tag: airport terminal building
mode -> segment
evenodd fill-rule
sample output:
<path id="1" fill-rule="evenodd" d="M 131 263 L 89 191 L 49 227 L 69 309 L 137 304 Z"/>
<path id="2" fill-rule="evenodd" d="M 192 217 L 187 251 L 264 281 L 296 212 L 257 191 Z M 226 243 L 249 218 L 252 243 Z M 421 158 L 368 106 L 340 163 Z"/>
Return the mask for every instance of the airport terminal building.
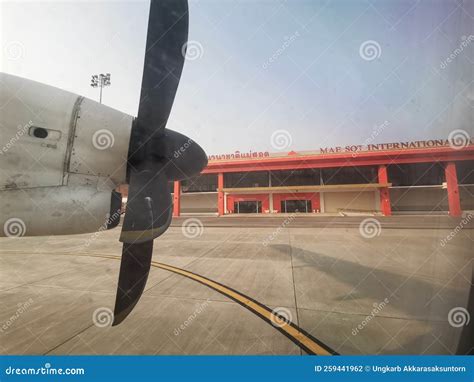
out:
<path id="1" fill-rule="evenodd" d="M 466 142 L 460 146 L 453 145 L 447 140 L 429 140 L 422 141 L 323 148 L 313 152 L 286 152 L 282 153 L 254 152 L 210 155 L 208 165 L 199 177 L 171 184 L 173 195 L 173 216 L 193 213 L 223 215 L 252 213 L 263 214 L 296 213 L 331 214 L 370 213 L 388 216 L 394 214 L 440 213 L 459 217 L 463 211 L 474 210 L 474 141 Z"/>

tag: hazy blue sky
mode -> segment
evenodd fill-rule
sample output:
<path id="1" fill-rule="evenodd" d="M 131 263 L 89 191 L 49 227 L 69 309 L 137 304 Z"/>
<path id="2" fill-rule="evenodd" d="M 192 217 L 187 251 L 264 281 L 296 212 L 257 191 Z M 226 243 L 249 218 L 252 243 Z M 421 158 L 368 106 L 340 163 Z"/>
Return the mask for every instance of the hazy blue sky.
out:
<path id="1" fill-rule="evenodd" d="M 262 1 L 200 0 L 190 2 L 190 40 L 197 41 L 198 56 L 187 60 L 169 126 L 194 138 L 211 154 L 252 150 L 276 151 L 271 142 L 272 133 L 281 129 L 288 131 L 292 142 L 285 150 L 309 150 L 330 145 L 361 144 L 371 139 L 371 143 L 446 137 L 454 129 L 464 129 L 473 137 L 474 87 L 474 0 L 381 1 L 317 1 Z M 112 86 L 104 90 L 104 103 L 129 114 L 136 114 L 140 89 L 149 3 L 145 1 L 121 2 L 1 2 L 2 71 L 47 83 L 95 99 L 99 92 L 89 86 L 91 73 L 112 72 Z M 445 62 L 452 53 L 455 57 Z"/>

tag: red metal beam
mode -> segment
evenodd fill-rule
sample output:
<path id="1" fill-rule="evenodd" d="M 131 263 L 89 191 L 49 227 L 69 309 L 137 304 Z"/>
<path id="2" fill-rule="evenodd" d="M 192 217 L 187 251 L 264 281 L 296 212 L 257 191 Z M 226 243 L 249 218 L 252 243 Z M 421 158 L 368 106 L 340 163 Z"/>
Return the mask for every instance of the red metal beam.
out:
<path id="1" fill-rule="evenodd" d="M 380 202 L 381 210 L 384 216 L 388 216 L 392 215 L 391 206 L 390 196 L 388 187 L 380 188 Z M 380 165 L 378 168 L 378 183 L 388 183 L 388 178 L 387 169 L 386 165 Z"/>
<path id="2" fill-rule="evenodd" d="M 449 209 L 449 214 L 452 216 L 461 216 L 462 211 L 461 210 L 460 199 L 456 169 L 456 165 L 452 162 L 447 162 L 445 169 L 445 174 L 447 186 L 448 199 Z"/>
<path id="3" fill-rule="evenodd" d="M 218 174 L 218 214 L 219 216 L 224 215 L 225 211 L 224 208 L 224 192 L 222 191 L 224 187 L 224 177 L 222 172 Z"/>
<path id="4" fill-rule="evenodd" d="M 180 181 L 174 181 L 174 185 L 173 202 L 173 217 L 179 217 L 180 215 L 180 202 L 181 190 L 181 186 Z"/>
<path id="5" fill-rule="evenodd" d="M 401 150 L 337 154 L 324 154 L 300 156 L 272 157 L 239 160 L 223 161 L 211 161 L 203 172 L 205 174 L 228 172 L 238 172 L 288 170 L 315 168 L 366 166 L 388 165 L 393 164 L 445 162 L 467 160 L 474 160 L 474 146 L 469 146 L 462 149 L 455 150 L 449 147 L 425 149 Z"/>

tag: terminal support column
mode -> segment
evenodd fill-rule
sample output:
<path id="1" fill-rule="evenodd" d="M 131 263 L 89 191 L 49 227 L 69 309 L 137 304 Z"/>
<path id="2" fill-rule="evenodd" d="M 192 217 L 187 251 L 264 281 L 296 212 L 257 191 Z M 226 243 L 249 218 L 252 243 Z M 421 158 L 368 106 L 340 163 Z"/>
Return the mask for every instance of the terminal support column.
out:
<path id="1" fill-rule="evenodd" d="M 390 196 L 388 187 L 380 188 L 380 202 L 381 210 L 384 216 L 392 216 L 391 205 Z M 388 178 L 387 169 L 386 165 L 380 165 L 378 168 L 378 183 L 388 183 Z"/>
<path id="2" fill-rule="evenodd" d="M 461 216 L 462 211 L 461 210 L 458 182 L 456 170 L 456 166 L 454 162 L 447 162 L 445 168 L 445 176 L 446 180 L 448 197 L 449 211 L 449 216 Z"/>
<path id="3" fill-rule="evenodd" d="M 224 215 L 225 211 L 224 210 L 224 197 L 225 197 L 223 189 L 224 187 L 224 177 L 223 173 L 218 173 L 218 214 L 219 216 Z"/>
<path id="4" fill-rule="evenodd" d="M 269 194 L 269 213 L 273 213 L 274 209 L 274 203 L 273 194 L 271 191 Z M 268 172 L 269 180 L 269 187 L 272 187 L 271 171 Z"/>
<path id="5" fill-rule="evenodd" d="M 174 181 L 173 203 L 173 217 L 179 217 L 180 215 L 180 203 L 181 189 L 181 185 L 180 181 Z"/>

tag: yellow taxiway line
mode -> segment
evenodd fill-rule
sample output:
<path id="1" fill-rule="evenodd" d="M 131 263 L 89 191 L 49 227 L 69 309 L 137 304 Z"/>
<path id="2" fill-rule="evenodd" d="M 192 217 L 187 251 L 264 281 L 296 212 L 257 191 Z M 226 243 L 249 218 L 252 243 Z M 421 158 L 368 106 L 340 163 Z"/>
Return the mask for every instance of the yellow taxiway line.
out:
<path id="1" fill-rule="evenodd" d="M 289 320 L 281 315 L 255 300 L 229 287 L 200 275 L 174 266 L 154 261 L 152 261 L 151 266 L 175 273 L 191 279 L 211 288 L 225 296 L 233 300 L 271 324 L 306 352 L 313 355 L 337 355 L 336 352 L 318 340 Z M 111 255 L 77 255 L 80 256 L 86 256 L 120 260 L 122 257 Z"/>

